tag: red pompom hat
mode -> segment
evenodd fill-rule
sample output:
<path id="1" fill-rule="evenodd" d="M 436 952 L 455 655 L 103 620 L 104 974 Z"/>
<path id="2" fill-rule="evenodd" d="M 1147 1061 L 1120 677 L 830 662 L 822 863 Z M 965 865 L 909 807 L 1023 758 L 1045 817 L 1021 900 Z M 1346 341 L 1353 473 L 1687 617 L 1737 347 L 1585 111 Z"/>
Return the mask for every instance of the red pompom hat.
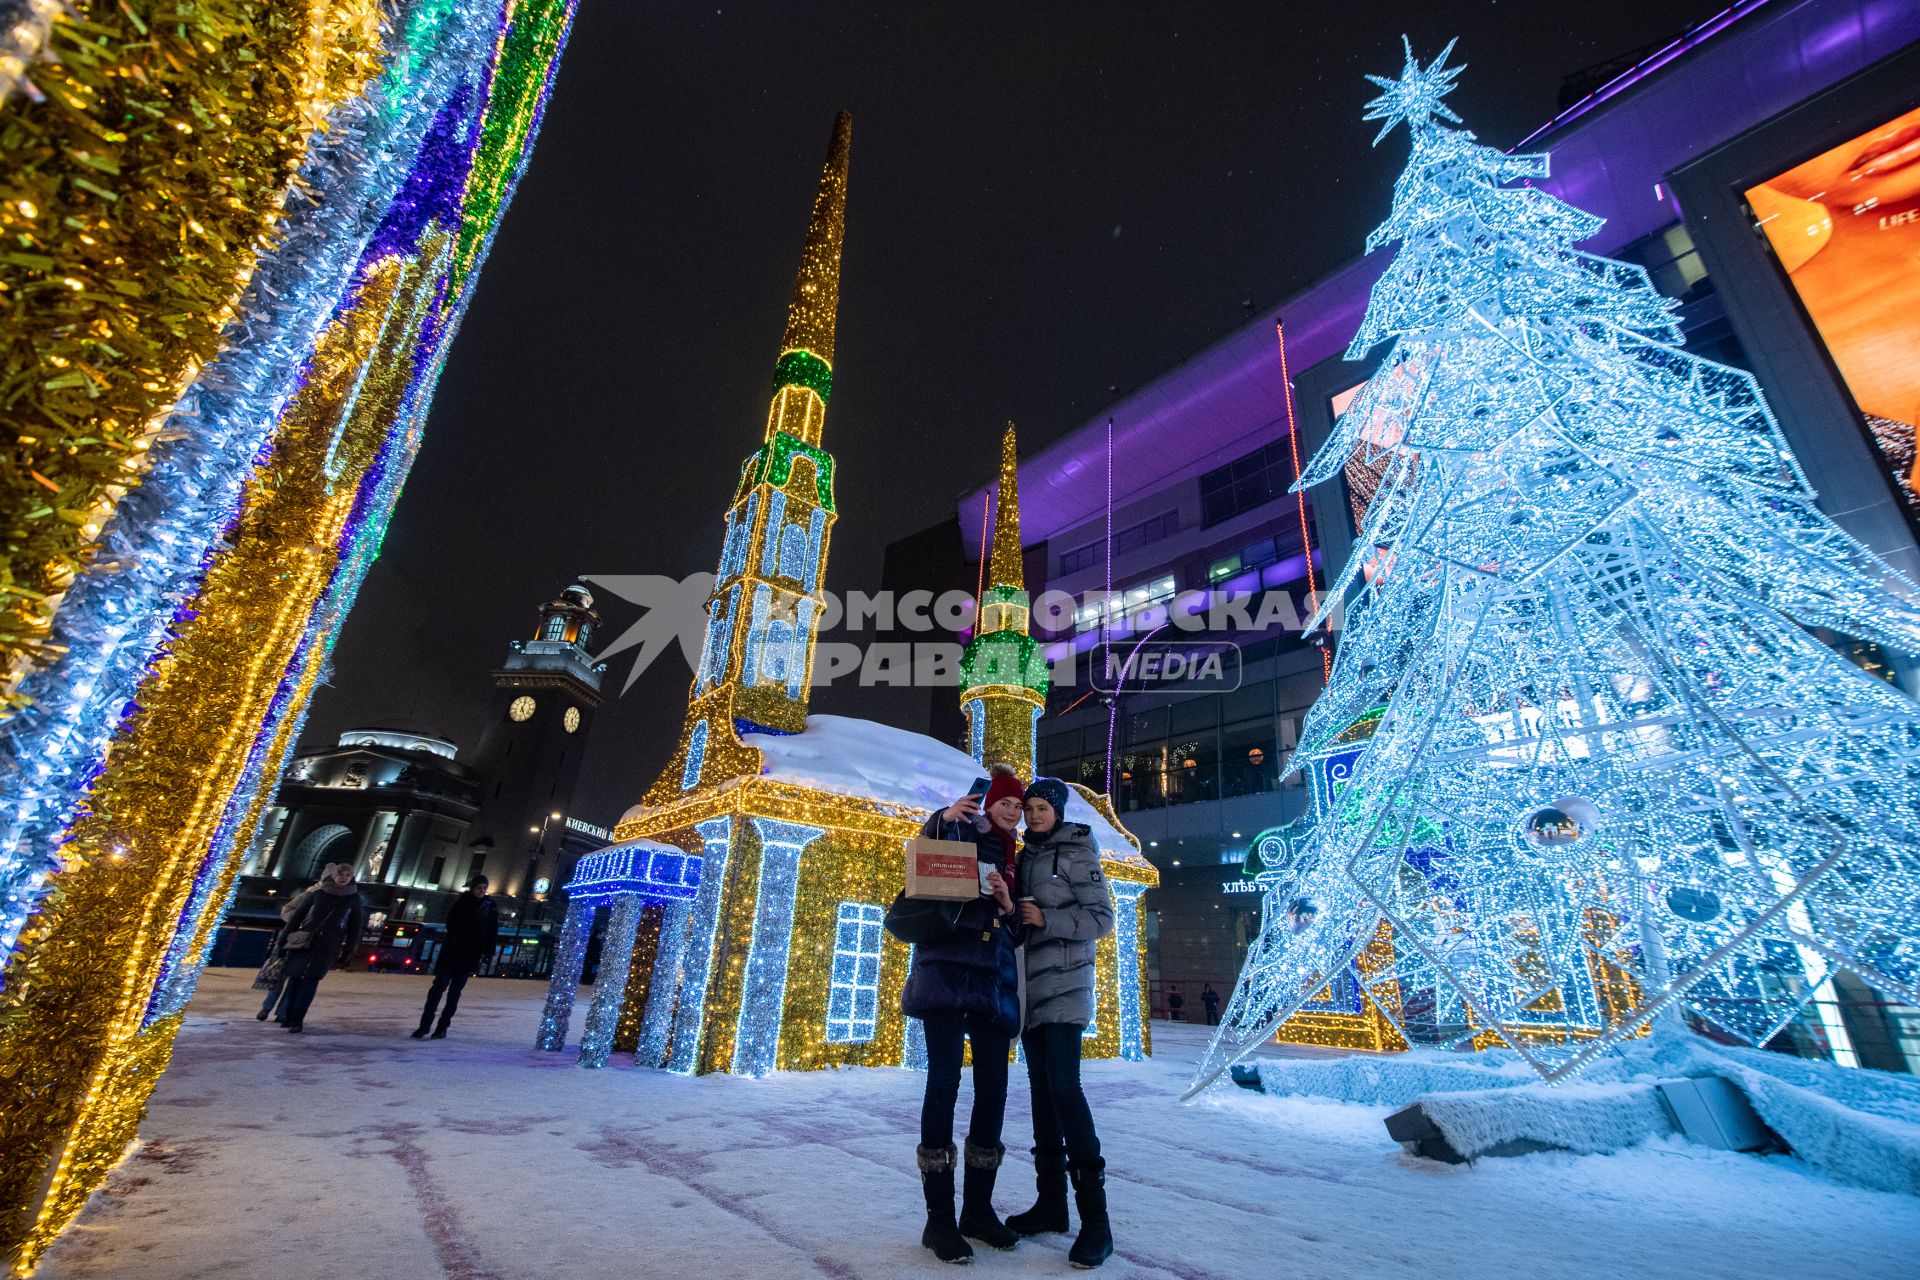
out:
<path id="1" fill-rule="evenodd" d="M 1019 779 L 1008 766 L 1001 764 L 992 767 L 990 785 L 982 801 L 982 818 L 988 821 L 989 829 L 1000 836 L 1005 850 L 1004 869 L 1007 880 L 1012 881 L 1018 842 L 1012 831 L 1004 831 L 992 823 L 986 812 L 993 804 L 1007 797 L 1024 803 L 1025 791 Z"/>

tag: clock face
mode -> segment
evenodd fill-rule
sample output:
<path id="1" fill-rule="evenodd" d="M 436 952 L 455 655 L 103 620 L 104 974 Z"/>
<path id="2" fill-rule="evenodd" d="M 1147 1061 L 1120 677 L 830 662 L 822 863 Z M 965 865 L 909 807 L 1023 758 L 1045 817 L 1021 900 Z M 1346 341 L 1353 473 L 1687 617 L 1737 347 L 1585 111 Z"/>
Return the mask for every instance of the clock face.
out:
<path id="1" fill-rule="evenodd" d="M 577 730 L 581 722 L 580 711 L 574 707 L 567 707 L 563 717 L 563 725 L 566 732 L 572 733 Z"/>
<path id="2" fill-rule="evenodd" d="M 509 713 L 512 720 L 519 722 L 523 722 L 531 718 L 535 710 L 535 700 L 530 696 L 523 695 L 518 697 L 510 704 Z"/>

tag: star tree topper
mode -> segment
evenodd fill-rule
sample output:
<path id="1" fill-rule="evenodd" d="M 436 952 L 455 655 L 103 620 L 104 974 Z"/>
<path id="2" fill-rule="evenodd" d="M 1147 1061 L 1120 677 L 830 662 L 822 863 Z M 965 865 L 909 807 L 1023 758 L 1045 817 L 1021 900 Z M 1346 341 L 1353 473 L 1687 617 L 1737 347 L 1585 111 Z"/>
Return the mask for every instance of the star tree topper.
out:
<path id="1" fill-rule="evenodd" d="M 1384 125 L 1373 141 L 1374 146 L 1386 138 L 1396 124 L 1405 121 L 1411 131 L 1428 126 L 1434 118 L 1462 124 L 1461 118 L 1444 105 L 1441 99 L 1455 88 L 1455 81 L 1467 66 L 1446 67 L 1445 63 L 1458 39 L 1449 42 L 1430 64 L 1423 68 L 1411 50 L 1410 40 L 1402 35 L 1405 60 L 1401 77 L 1398 81 L 1368 74 L 1365 78 L 1386 91 L 1369 103 L 1362 120 L 1385 120 Z"/>

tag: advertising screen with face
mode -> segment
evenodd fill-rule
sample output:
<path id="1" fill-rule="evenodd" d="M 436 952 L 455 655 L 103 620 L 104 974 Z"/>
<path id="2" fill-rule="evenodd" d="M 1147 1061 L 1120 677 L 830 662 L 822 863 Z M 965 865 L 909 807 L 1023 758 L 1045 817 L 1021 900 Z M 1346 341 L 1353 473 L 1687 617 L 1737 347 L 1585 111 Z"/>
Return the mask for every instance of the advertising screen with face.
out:
<path id="1" fill-rule="evenodd" d="M 1915 424 L 1920 422 L 1920 109 L 1914 109 L 1745 191 L 1746 199 L 1859 408 L 1912 513 L 1920 516 L 1920 457 L 1916 457 Z"/>

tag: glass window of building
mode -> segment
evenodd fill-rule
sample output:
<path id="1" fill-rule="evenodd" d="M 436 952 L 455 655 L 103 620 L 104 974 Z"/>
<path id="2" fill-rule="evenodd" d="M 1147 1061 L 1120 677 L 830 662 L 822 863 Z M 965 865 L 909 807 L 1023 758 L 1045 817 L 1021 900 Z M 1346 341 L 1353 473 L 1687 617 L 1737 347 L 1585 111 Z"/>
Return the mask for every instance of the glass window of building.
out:
<path id="1" fill-rule="evenodd" d="M 1286 442 L 1284 437 L 1201 476 L 1203 527 L 1209 527 L 1265 504 L 1285 494 L 1291 483 L 1291 467 Z"/>

